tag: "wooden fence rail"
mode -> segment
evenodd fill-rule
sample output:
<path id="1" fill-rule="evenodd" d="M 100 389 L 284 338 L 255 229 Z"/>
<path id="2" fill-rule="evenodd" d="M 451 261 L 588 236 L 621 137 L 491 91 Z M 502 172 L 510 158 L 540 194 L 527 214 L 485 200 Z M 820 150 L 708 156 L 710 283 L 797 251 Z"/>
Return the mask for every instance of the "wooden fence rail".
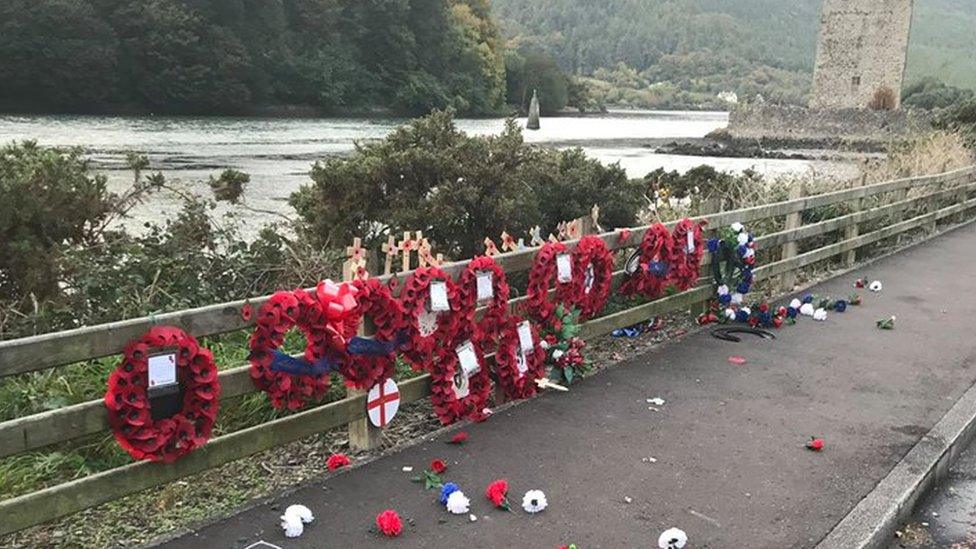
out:
<path id="1" fill-rule="evenodd" d="M 809 224 L 794 226 L 756 238 L 759 249 L 773 249 L 812 238 L 839 233 L 835 242 L 761 266 L 754 271 L 757 280 L 771 279 L 836 256 L 847 257 L 857 249 L 914 229 L 931 229 L 938 221 L 963 217 L 976 206 L 976 166 L 940 174 L 891 181 L 738 210 L 700 216 L 714 227 L 798 214 L 816 208 L 845 203 L 864 204 L 866 198 L 905 192 L 894 202 Z M 199 450 L 172 464 L 137 462 L 0 502 L 0 536 L 214 467 L 289 442 L 364 418 L 366 398 L 360 394 L 218 437 Z M 246 329 L 252 324 L 241 319 L 240 312 L 244 300 L 56 333 L 0 342 L 0 377 L 45 369 L 120 353 L 128 340 L 138 337 L 154 324 L 174 324 L 199 337 Z M 0 422 L 0 458 L 106 431 L 109 427 L 101 399 Z M 713 292 L 706 277 L 698 287 L 583 323 L 581 337 L 592 338 L 667 312 L 685 310 L 710 298 Z M 255 391 L 245 365 L 221 371 L 222 399 L 238 397 Z M 528 249 L 496 256 L 496 261 L 508 272 L 526 271 L 531 265 L 536 249 Z M 402 404 L 419 400 L 429 395 L 429 376 L 423 375 L 400 384 Z M 639 245 L 644 226 L 622 242 L 616 232 L 600 235 L 612 250 Z M 887 219 L 890 224 L 866 233 L 853 230 L 866 222 Z M 468 265 L 466 261 L 447 264 L 444 269 L 455 276 Z M 904 220 L 903 213 L 917 203 L 924 213 Z M 904 199 L 908 192 L 930 186 L 935 188 L 918 196 Z M 249 300 L 257 308 L 267 297 Z M 615 282 L 623 278 L 618 270 Z"/>

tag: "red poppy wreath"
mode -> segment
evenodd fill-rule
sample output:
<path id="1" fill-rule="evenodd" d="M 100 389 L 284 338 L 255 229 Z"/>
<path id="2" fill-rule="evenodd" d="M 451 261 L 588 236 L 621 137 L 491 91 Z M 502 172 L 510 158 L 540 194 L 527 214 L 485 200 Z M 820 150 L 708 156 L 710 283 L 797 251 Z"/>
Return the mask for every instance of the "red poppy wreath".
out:
<path id="1" fill-rule="evenodd" d="M 406 341 L 402 348 L 405 357 L 414 369 L 420 371 L 429 367 L 434 356 L 434 350 L 440 345 L 445 346 L 454 339 L 462 324 L 467 322 L 467 317 L 463 312 L 456 285 L 449 275 L 437 267 L 420 267 L 413 272 L 407 280 L 400 296 L 406 317 Z"/>
<path id="2" fill-rule="evenodd" d="M 613 257 L 603 240 L 599 237 L 590 235 L 582 238 L 573 253 L 573 268 L 572 293 L 568 305 L 580 309 L 580 320 L 586 320 L 592 318 L 603 310 L 611 290 L 613 267 Z"/>
<path id="3" fill-rule="evenodd" d="M 491 390 L 491 380 L 480 345 L 470 340 L 456 341 L 457 345 L 444 345 L 437 348 L 430 371 L 431 400 L 435 413 L 445 426 L 466 417 L 481 421 Z"/>
<path id="4" fill-rule="evenodd" d="M 498 382 L 508 397 L 514 399 L 520 399 L 529 398 L 535 395 L 537 387 L 535 381 L 540 378 L 546 377 L 546 352 L 543 346 L 537 329 L 533 326 L 529 325 L 533 346 L 531 351 L 523 351 L 518 331 L 525 319 L 517 315 L 509 318 L 500 334 L 498 348 L 494 357 Z"/>
<path id="5" fill-rule="evenodd" d="M 321 301 L 304 290 L 299 289 L 294 291 L 278 291 L 261 307 L 256 322 L 257 326 L 250 339 L 250 375 L 256 387 L 267 393 L 274 408 L 286 407 L 291 410 L 302 409 L 310 399 L 320 400 L 329 387 L 331 371 L 335 370 L 345 360 L 346 339 L 336 326 L 342 326 L 343 322 L 329 322 Z M 293 358 L 278 350 L 284 341 L 285 335 L 291 328 L 298 328 L 304 335 L 307 341 L 303 360 Z"/>
<path id="6" fill-rule="evenodd" d="M 656 223 L 648 228 L 644 235 L 639 250 L 639 258 L 636 268 L 619 288 L 620 294 L 629 296 L 638 294 L 646 298 L 653 299 L 660 296 L 666 285 L 670 269 L 670 258 L 672 243 L 672 233 L 661 223 Z"/>
<path id="7" fill-rule="evenodd" d="M 344 363 L 340 365 L 340 371 L 345 378 L 347 386 L 363 390 L 367 390 L 379 382 L 391 377 L 395 374 L 395 361 L 397 342 L 405 325 L 405 315 L 401 303 L 393 296 L 390 287 L 374 278 L 365 280 L 358 280 L 354 283 L 359 292 L 357 296 L 358 305 L 357 319 L 369 319 L 374 327 L 372 338 L 381 350 L 380 352 L 364 353 L 350 352 Z"/>
<path id="8" fill-rule="evenodd" d="M 689 219 L 682 219 L 676 226 L 672 235 L 672 242 L 670 258 L 671 267 L 668 282 L 681 291 L 687 290 L 694 286 L 699 278 L 702 258 L 705 250 L 703 238 L 703 229 L 708 223 L 704 221 L 697 223 Z"/>
<path id="9" fill-rule="evenodd" d="M 559 256 L 566 253 L 566 246 L 560 242 L 546 242 L 535 256 L 534 262 L 529 272 L 525 309 L 532 318 L 544 326 L 550 325 L 555 320 L 555 312 L 557 303 L 568 303 L 572 302 L 573 288 L 572 281 L 559 282 L 557 262 Z M 554 301 L 550 299 L 549 290 L 555 281 L 556 287 L 556 295 Z"/>
<path id="10" fill-rule="evenodd" d="M 484 348 L 495 344 L 507 318 L 510 290 L 504 270 L 489 256 L 480 256 L 473 259 L 459 277 L 458 289 L 463 311 L 468 316 L 467 321 L 476 325 L 475 338 Z M 486 311 L 479 322 L 474 320 L 479 302 L 485 302 Z M 490 297 L 478 298 L 485 296 L 490 288 Z"/>
<path id="11" fill-rule="evenodd" d="M 172 462 L 205 444 L 210 437 L 219 406 L 220 385 L 212 355 L 208 349 L 201 348 L 195 338 L 176 327 L 155 326 L 140 338 L 126 346 L 121 364 L 110 375 L 104 400 L 113 434 L 122 448 L 137 460 Z M 149 359 L 152 349 L 173 348 L 177 380 L 182 390 L 182 408 L 173 416 L 163 419 L 153 419 L 147 388 L 149 380 Z"/>

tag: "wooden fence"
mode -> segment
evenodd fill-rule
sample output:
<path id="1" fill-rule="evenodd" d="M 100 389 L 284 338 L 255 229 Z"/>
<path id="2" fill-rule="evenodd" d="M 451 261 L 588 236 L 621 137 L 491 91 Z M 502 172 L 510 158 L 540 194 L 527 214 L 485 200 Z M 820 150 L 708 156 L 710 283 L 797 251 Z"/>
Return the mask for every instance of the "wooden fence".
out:
<path id="1" fill-rule="evenodd" d="M 777 260 L 760 265 L 755 271 L 755 279 L 788 278 L 807 265 L 838 257 L 847 264 L 853 263 L 859 248 L 917 229 L 934 233 L 940 220 L 952 224 L 968 218 L 971 209 L 976 208 L 976 170 L 975 166 L 935 175 L 902 179 L 804 197 L 795 194 L 787 201 L 701 216 L 713 228 L 774 218 L 784 219 L 784 230 L 756 238 L 759 249 L 779 251 Z M 200 449 L 171 464 L 136 462 L 0 502 L 0 535 L 4 535 L 193 474 L 342 425 L 361 430 L 365 421 L 365 395 L 352 392 L 349 397 L 214 438 Z M 242 320 L 240 312 L 245 300 L 7 341 L 0 341 L 0 378 L 57 367 L 121 353 L 126 343 L 158 324 L 179 326 L 198 337 L 249 329 L 254 323 Z M 107 431 L 110 425 L 101 399 L 0 422 L 0 458 Z M 588 321 L 582 325 L 582 338 L 592 338 L 650 318 L 654 315 L 697 307 L 713 295 L 707 277 L 693 289 Z M 246 364 L 219 372 L 223 400 L 255 392 Z M 538 249 L 532 248 L 494 257 L 508 274 L 528 270 Z M 401 404 L 420 400 L 429 396 L 429 376 L 423 375 L 400 383 Z M 846 204 L 852 213 L 804 225 L 803 212 Z M 615 232 L 600 235 L 612 250 L 638 246 L 646 228 L 639 227 L 623 242 Z M 816 237 L 829 243 L 798 253 L 798 243 Z M 454 277 L 466 267 L 467 261 L 447 264 L 443 269 Z M 878 227 L 862 234 L 861 228 L 870 221 Z M 248 300 L 258 308 L 268 297 Z M 614 272 L 615 287 L 624 274 Z M 513 307 L 525 298 L 513 299 Z M 917 215 L 906 219 L 907 210 Z M 576 241 L 566 243 L 572 250 Z"/>

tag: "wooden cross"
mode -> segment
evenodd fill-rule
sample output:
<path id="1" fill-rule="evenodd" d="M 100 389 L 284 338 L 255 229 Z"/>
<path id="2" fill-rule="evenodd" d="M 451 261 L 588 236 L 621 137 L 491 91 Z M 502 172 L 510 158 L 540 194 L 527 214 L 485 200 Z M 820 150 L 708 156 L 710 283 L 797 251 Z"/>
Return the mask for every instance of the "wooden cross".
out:
<path id="1" fill-rule="evenodd" d="M 346 248 L 348 258 L 343 265 L 343 274 L 344 280 L 349 281 L 355 278 L 368 276 L 366 269 L 367 262 L 366 257 L 365 250 L 362 246 L 362 241 L 360 237 L 355 237 L 352 245 Z"/>
<path id="2" fill-rule="evenodd" d="M 560 222 L 557 226 L 557 231 L 556 235 L 558 240 L 565 240 L 568 234 L 567 227 L 568 224 L 564 221 L 565 222 Z"/>
<path id="3" fill-rule="evenodd" d="M 501 235 L 502 243 L 502 250 L 506 252 L 516 251 L 517 245 L 515 241 L 512 236 L 507 233 L 508 232 L 503 231 Z"/>
<path id="4" fill-rule="evenodd" d="M 383 244 L 381 248 L 386 255 L 384 270 L 384 274 L 388 275 L 392 273 L 393 264 L 395 257 L 399 254 L 399 249 L 396 244 L 394 236 L 389 235 L 386 243 Z"/>
<path id="5" fill-rule="evenodd" d="M 598 222 L 600 209 L 598 205 L 594 204 L 591 210 L 590 218 L 592 222 L 593 233 L 599 233 L 603 232 L 601 227 Z"/>
<path id="6" fill-rule="evenodd" d="M 427 238 L 422 238 L 418 247 L 418 260 L 421 267 L 426 266 L 431 266 L 440 267 L 443 263 L 443 254 L 438 253 L 435 257 L 431 252 L 431 246 Z"/>
<path id="7" fill-rule="evenodd" d="M 404 234 L 403 240 L 399 242 L 398 249 L 403 254 L 402 261 L 402 272 L 406 272 L 410 270 L 410 265 L 411 251 L 415 248 L 413 239 L 411 240 L 409 231 L 405 231 Z"/>
<path id="8" fill-rule="evenodd" d="M 529 230 L 530 242 L 530 246 L 541 246 L 545 241 L 541 237 L 541 229 L 538 225 Z"/>
<path id="9" fill-rule="evenodd" d="M 566 235 L 569 240 L 573 240 L 581 238 L 582 234 L 582 229 L 581 224 L 578 219 L 569 222 L 566 227 Z"/>
<path id="10" fill-rule="evenodd" d="M 499 250 L 494 242 L 487 236 L 484 240 L 484 244 L 486 248 L 485 255 L 490 257 L 500 254 Z"/>

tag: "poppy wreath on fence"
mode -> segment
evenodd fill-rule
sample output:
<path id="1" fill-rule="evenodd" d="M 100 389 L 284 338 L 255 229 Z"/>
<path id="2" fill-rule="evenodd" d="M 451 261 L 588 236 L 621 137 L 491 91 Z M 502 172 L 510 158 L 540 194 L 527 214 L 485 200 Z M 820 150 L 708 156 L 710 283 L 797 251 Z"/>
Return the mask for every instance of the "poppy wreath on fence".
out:
<path id="1" fill-rule="evenodd" d="M 557 277 L 556 257 L 566 252 L 566 246 L 560 242 L 546 242 L 536 254 L 532 267 L 529 272 L 526 293 L 525 309 L 529 316 L 545 327 L 549 325 L 555 320 L 555 311 L 557 303 L 570 303 L 573 296 L 573 282 L 559 283 Z M 556 292 L 554 301 L 549 298 L 549 290 L 555 282 Z"/>
<path id="2" fill-rule="evenodd" d="M 464 418 L 469 418 L 479 421 L 486 418 L 484 413 L 491 391 L 492 384 L 481 346 L 472 340 L 455 338 L 453 342 L 439 346 L 435 351 L 430 371 L 431 401 L 435 412 L 442 424 L 447 425 Z M 472 344 L 480 369 L 468 378 L 468 395 L 459 398 L 456 389 L 455 376 L 462 375 L 460 362 L 454 343 L 463 344 L 466 340 Z"/>
<path id="3" fill-rule="evenodd" d="M 431 364 L 437 346 L 446 346 L 453 340 L 461 325 L 466 319 L 458 293 L 457 286 L 449 275 L 437 267 L 420 267 L 414 271 L 407 280 L 400 296 L 405 315 L 406 340 L 402 348 L 403 354 L 414 370 L 420 371 L 428 368 Z M 430 289 L 432 282 L 445 282 L 449 309 L 435 313 L 430 310 Z M 429 324 L 431 315 L 434 315 L 433 325 L 422 325 L 422 317 L 426 317 Z"/>
<path id="4" fill-rule="evenodd" d="M 260 308 L 256 322 L 257 326 L 250 339 L 250 376 L 258 389 L 267 393 L 274 408 L 302 409 L 310 400 L 319 400 L 325 395 L 330 383 L 330 375 L 346 358 L 346 341 L 340 330 L 341 323 L 330 323 L 319 299 L 303 290 L 278 291 Z M 305 335 L 306 343 L 303 360 L 293 358 L 278 350 L 284 341 L 285 335 L 291 328 L 297 328 Z"/>
<path id="5" fill-rule="evenodd" d="M 689 219 L 684 219 L 678 222 L 673 232 L 670 259 L 671 266 L 668 283 L 674 286 L 681 291 L 685 291 L 693 287 L 699 279 L 701 264 L 704 253 L 703 230 L 708 223 L 704 221 L 697 223 Z"/>
<path id="6" fill-rule="evenodd" d="M 649 299 L 653 299 L 659 296 L 666 286 L 670 269 L 670 258 L 672 243 L 672 234 L 663 223 L 656 223 L 648 228 L 644 235 L 639 250 L 638 268 L 623 282 L 618 291 L 623 295 L 631 296 L 637 294 Z"/>
<path id="7" fill-rule="evenodd" d="M 347 386 L 363 390 L 367 390 L 378 383 L 394 376 L 397 347 L 406 324 L 404 310 L 399 300 L 394 297 L 389 286 L 376 278 L 353 282 L 358 290 L 357 296 L 358 308 L 355 317 L 357 321 L 369 319 L 374 327 L 373 340 L 384 346 L 386 352 L 369 354 L 363 353 L 350 353 L 344 363 L 340 365 L 340 372 L 345 378 Z"/>
<path id="8" fill-rule="evenodd" d="M 590 235 L 582 238 L 573 253 L 573 274 L 571 298 L 567 301 L 569 305 L 580 310 L 580 319 L 586 320 L 594 317 L 602 311 L 610 294 L 612 282 L 614 261 L 613 256 L 603 240 L 599 237 Z"/>
<path id="9" fill-rule="evenodd" d="M 220 386 L 216 367 L 210 350 L 200 347 L 196 339 L 179 328 L 156 325 L 139 339 L 128 344 L 124 350 L 122 361 L 109 377 L 104 402 L 108 410 L 108 418 L 115 438 L 121 447 L 136 460 L 172 462 L 203 445 L 209 440 L 219 407 Z M 177 377 L 182 393 L 182 409 L 170 418 L 154 420 L 151 414 L 151 403 L 147 392 L 148 378 L 148 364 L 151 348 L 175 348 Z"/>
<path id="10" fill-rule="evenodd" d="M 475 324 L 475 339 L 484 347 L 495 344 L 508 316 L 508 302 L 510 295 L 510 290 L 504 270 L 490 256 L 480 256 L 473 259 L 459 277 L 458 288 L 462 309 L 468 317 L 466 321 Z M 485 312 L 480 321 L 475 321 L 476 311 L 479 303 L 478 298 L 478 275 L 484 272 L 490 273 L 492 280 L 492 296 L 487 302 Z"/>
<path id="11" fill-rule="evenodd" d="M 542 344 L 538 330 L 532 325 L 532 337 L 535 344 L 533 351 L 523 354 L 518 333 L 518 327 L 525 319 L 519 316 L 513 316 L 508 319 L 500 335 L 497 350 L 494 358 L 498 382 L 508 397 L 514 399 L 530 398 L 536 394 L 537 390 L 536 380 L 546 377 L 546 351 Z M 520 365 L 524 366 L 524 371 L 520 370 Z"/>

